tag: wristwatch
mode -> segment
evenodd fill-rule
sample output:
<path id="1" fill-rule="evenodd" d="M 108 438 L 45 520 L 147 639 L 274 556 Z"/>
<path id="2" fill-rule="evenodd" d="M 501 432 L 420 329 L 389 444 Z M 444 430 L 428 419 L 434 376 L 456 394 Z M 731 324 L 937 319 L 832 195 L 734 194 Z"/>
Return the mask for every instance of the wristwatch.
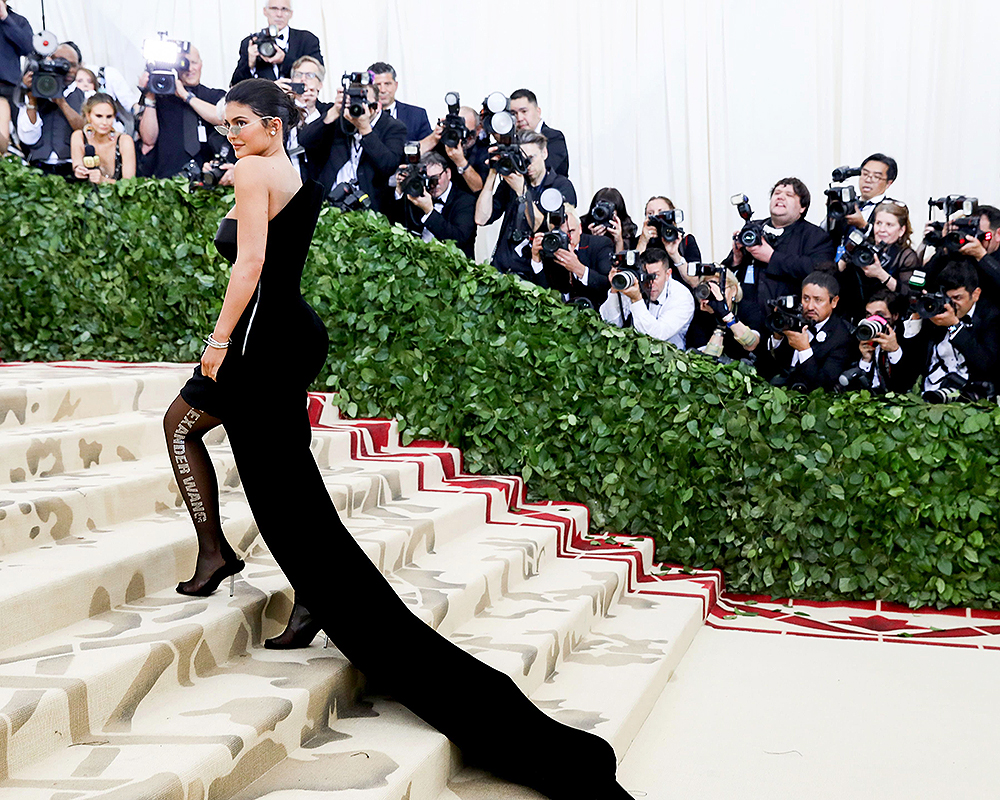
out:
<path id="1" fill-rule="evenodd" d="M 471 165 L 467 162 L 465 166 L 461 167 L 458 167 L 456 171 L 459 176 L 463 175 L 465 171 L 467 171 L 470 166 Z"/>

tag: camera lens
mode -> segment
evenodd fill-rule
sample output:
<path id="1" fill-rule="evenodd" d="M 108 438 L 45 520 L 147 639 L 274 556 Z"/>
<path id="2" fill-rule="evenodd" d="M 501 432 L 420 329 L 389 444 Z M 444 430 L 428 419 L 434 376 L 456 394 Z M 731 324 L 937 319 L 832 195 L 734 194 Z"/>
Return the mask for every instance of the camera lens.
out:
<path id="1" fill-rule="evenodd" d="M 619 291 L 626 290 L 637 283 L 637 278 L 633 272 L 623 271 L 615 274 L 610 281 L 613 288 Z"/>

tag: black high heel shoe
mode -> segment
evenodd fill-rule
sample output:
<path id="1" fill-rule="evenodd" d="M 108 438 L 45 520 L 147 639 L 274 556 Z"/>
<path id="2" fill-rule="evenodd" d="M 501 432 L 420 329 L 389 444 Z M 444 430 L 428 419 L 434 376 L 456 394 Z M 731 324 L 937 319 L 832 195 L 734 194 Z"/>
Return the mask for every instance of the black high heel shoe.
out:
<path id="1" fill-rule="evenodd" d="M 264 641 L 264 648 L 277 650 L 294 649 L 308 647 L 321 629 L 320 624 L 305 607 L 295 602 L 285 630 L 277 636 Z"/>
<path id="2" fill-rule="evenodd" d="M 245 568 L 245 561 L 238 559 L 226 562 L 213 573 L 204 584 L 196 588 L 189 588 L 194 579 L 177 584 L 176 591 L 181 594 L 187 596 L 206 597 L 212 594 L 220 585 L 225 578 L 230 578 L 230 597 L 233 597 L 235 588 L 235 576 Z"/>

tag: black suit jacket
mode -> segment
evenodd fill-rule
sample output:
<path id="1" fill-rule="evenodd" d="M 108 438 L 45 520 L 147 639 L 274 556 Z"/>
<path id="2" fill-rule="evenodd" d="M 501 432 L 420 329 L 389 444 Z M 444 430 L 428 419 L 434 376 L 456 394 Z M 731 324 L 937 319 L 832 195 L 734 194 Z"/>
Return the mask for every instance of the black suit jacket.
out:
<path id="1" fill-rule="evenodd" d="M 408 140 L 412 141 L 421 140 L 430 135 L 432 131 L 426 110 L 420 107 L 396 101 L 396 120 L 404 124 L 407 131 Z"/>
<path id="2" fill-rule="evenodd" d="M 985 381 L 1000 386 L 1000 311 L 981 296 L 975 307 L 971 325 L 967 325 L 952 338 L 952 346 L 963 355 L 968 371 L 970 381 Z M 905 377 L 912 383 L 919 374 L 926 376 L 931 364 L 935 346 L 947 336 L 947 328 L 936 325 L 925 319 L 916 337 L 899 339 L 904 352 L 904 360 L 912 371 Z"/>
<path id="3" fill-rule="evenodd" d="M 361 139 L 362 152 L 358 168 L 358 184 L 370 196 L 372 210 L 387 212 L 393 200 L 393 191 L 388 185 L 388 180 L 396 171 L 402 161 L 406 134 L 405 126 L 387 114 L 382 113 L 372 131 Z M 323 116 L 302 128 L 298 134 L 298 140 L 305 147 L 327 155 L 325 165 L 320 172 L 319 182 L 323 184 L 328 194 L 336 183 L 336 177 L 341 168 L 349 160 L 354 141 L 353 126 L 339 117 L 330 124 L 325 124 Z"/>
<path id="4" fill-rule="evenodd" d="M 476 200 L 472 194 L 458 190 L 453 180 L 448 196 L 441 211 L 433 210 L 425 223 L 419 220 L 424 213 L 405 196 L 397 200 L 393 195 L 393 217 L 409 230 L 419 236 L 425 227 L 439 240 L 452 240 L 469 258 L 474 259 L 476 228 L 474 217 Z"/>
<path id="5" fill-rule="evenodd" d="M 769 349 L 767 340 L 763 340 L 756 350 L 757 354 L 756 366 L 762 377 L 776 383 L 809 392 L 818 388 L 831 390 L 837 382 L 839 375 L 849 367 L 852 361 L 856 361 L 857 345 L 845 321 L 834 313 L 811 343 L 813 354 L 809 359 L 792 369 L 791 362 L 795 352 L 785 338 L 773 352 Z"/>
<path id="6" fill-rule="evenodd" d="M 319 39 L 310 31 L 288 28 L 288 49 L 281 64 L 277 65 L 280 77 L 291 77 L 292 66 L 298 58 L 308 55 L 323 63 Z M 238 63 L 231 80 L 231 85 L 250 78 L 255 77 L 248 62 L 248 49 L 252 35 L 244 38 L 241 42 Z M 260 59 L 256 65 L 260 73 L 257 77 L 274 81 L 273 66 Z"/>
<path id="7" fill-rule="evenodd" d="M 576 254 L 583 265 L 588 268 L 588 284 L 583 284 L 561 266 L 547 259 L 543 260 L 543 272 L 537 276 L 539 284 L 556 289 L 563 294 L 569 294 L 570 298 L 585 297 L 598 309 L 606 300 L 610 289 L 609 273 L 612 266 L 613 244 L 607 237 L 582 234 Z"/>
<path id="8" fill-rule="evenodd" d="M 550 127 L 543 122 L 540 133 L 547 137 L 547 149 L 546 168 L 568 178 L 569 168 L 569 159 L 566 141 L 562 132 Z"/>

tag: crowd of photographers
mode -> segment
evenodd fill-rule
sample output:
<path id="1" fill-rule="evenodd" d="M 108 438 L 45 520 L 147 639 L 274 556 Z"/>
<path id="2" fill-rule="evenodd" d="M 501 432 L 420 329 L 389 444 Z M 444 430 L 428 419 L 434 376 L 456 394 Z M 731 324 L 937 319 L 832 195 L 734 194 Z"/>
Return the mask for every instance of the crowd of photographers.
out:
<path id="1" fill-rule="evenodd" d="M 876 393 L 918 391 L 929 401 L 996 398 L 1000 348 L 1000 211 L 971 197 L 953 195 L 929 201 L 930 219 L 918 244 L 914 239 L 908 206 L 886 194 L 897 176 L 897 162 L 881 152 L 870 155 L 858 166 L 833 169 L 822 227 L 804 220 L 813 198 L 798 177 L 779 178 L 771 189 L 768 214 L 755 217 L 744 194 L 731 198 L 742 224 L 733 236 L 731 251 L 720 264 L 703 263 L 698 243 L 684 228 L 684 214 L 665 195 L 649 198 L 640 220 L 633 221 L 617 188 L 600 189 L 580 216 L 565 137 L 544 121 L 538 99 L 529 89 L 487 95 L 479 110 L 463 104 L 457 92 L 446 93 L 443 114 L 433 126 L 425 109 L 397 101 L 398 77 L 391 64 L 376 62 L 365 71 L 343 74 L 332 104 L 318 100 L 327 77 L 318 37 L 291 27 L 291 0 L 268 0 L 262 10 L 268 27 L 243 39 L 231 84 L 250 78 L 274 80 L 297 99 L 302 122 L 289 133 L 288 152 L 300 173 L 325 185 L 330 203 L 346 210 L 367 208 L 386 215 L 425 240 L 451 240 L 472 258 L 477 227 L 501 221 L 492 261 L 497 269 L 552 290 L 568 302 L 592 309 L 610 324 L 635 328 L 648 336 L 724 360 L 747 360 L 770 382 L 806 391 L 866 389 Z M 29 165 L 70 179 L 109 182 L 138 175 L 161 178 L 182 174 L 195 186 L 230 185 L 235 161 L 224 116 L 224 90 L 201 84 L 202 61 L 195 45 L 160 35 L 143 43 L 147 67 L 133 85 L 111 66 L 86 68 L 79 47 L 44 34 L 33 36 L 27 21 L 0 0 L 0 150 L 19 154 Z"/>

